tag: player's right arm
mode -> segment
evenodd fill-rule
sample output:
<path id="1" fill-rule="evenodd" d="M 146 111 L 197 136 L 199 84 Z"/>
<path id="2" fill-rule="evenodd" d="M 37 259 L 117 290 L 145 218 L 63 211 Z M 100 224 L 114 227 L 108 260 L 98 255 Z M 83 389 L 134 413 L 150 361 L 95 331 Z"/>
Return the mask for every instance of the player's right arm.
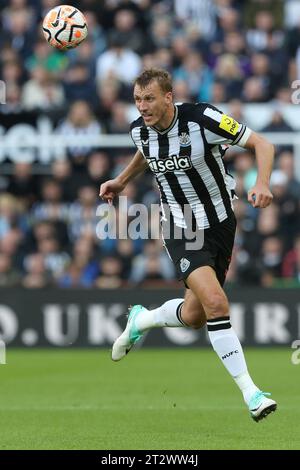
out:
<path id="1" fill-rule="evenodd" d="M 135 154 L 134 157 L 124 170 L 115 178 L 111 180 L 107 181 L 101 185 L 99 194 L 101 198 L 111 204 L 114 198 L 124 190 L 129 181 L 130 181 L 139 174 L 143 172 L 149 166 L 142 153 L 138 150 Z"/>

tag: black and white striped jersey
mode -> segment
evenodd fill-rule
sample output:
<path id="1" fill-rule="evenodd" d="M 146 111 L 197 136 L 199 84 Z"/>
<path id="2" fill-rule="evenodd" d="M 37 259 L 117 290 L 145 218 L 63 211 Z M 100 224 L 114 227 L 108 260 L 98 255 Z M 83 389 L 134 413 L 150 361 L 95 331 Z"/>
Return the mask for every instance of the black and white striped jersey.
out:
<path id="1" fill-rule="evenodd" d="M 232 179 L 226 173 L 222 159 L 225 151 L 224 144 L 244 146 L 250 135 L 251 130 L 208 103 L 188 104 L 175 104 L 175 114 L 172 122 L 168 129 L 161 131 L 153 127 L 146 127 L 142 116 L 131 124 L 131 136 L 136 146 L 144 156 L 156 178 L 160 190 L 162 203 L 168 204 L 175 224 L 180 227 L 186 228 L 186 222 L 184 216 L 184 207 L 189 206 L 199 228 L 209 228 L 225 220 L 232 212 Z"/>

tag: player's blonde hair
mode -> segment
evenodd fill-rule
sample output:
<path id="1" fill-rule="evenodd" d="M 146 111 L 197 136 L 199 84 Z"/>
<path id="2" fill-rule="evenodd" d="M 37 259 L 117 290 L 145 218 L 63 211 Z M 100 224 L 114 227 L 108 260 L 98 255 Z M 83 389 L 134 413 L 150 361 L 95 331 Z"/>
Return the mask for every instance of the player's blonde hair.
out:
<path id="1" fill-rule="evenodd" d="M 134 86 L 137 85 L 142 88 L 146 87 L 153 81 L 157 81 L 161 89 L 164 93 L 172 92 L 172 79 L 170 74 L 166 71 L 162 69 L 152 68 L 144 70 L 134 81 Z"/>

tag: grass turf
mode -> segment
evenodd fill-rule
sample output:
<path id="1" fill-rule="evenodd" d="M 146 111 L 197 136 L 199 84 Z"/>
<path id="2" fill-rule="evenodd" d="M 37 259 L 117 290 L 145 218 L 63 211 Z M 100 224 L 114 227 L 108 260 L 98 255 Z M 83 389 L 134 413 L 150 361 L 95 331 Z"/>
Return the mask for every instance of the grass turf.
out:
<path id="1" fill-rule="evenodd" d="M 246 349 L 247 362 L 254 379 L 265 391 L 271 391 L 273 396 L 278 402 L 278 410 L 260 423 L 255 423 L 250 417 L 237 388 L 212 350 L 208 349 L 182 349 L 161 350 L 145 349 L 131 352 L 129 356 L 119 363 L 112 363 L 108 350 L 7 350 L 7 365 L 0 365 L 0 414 L 1 432 L 0 449 L 150 449 L 154 450 L 179 449 L 300 449 L 300 431 L 299 380 L 300 366 L 291 365 L 291 349 Z"/>

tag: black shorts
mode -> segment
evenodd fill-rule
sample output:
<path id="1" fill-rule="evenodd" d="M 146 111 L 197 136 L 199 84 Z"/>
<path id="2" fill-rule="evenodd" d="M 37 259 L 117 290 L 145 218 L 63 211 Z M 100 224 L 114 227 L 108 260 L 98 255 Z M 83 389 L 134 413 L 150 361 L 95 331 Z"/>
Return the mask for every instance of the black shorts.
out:
<path id="1" fill-rule="evenodd" d="M 187 243 L 191 242 L 183 236 L 181 239 L 164 239 L 164 244 L 167 251 L 175 266 L 177 274 L 179 280 L 185 281 L 191 272 L 202 266 L 211 266 L 215 271 L 220 284 L 223 286 L 229 266 L 231 258 L 234 241 L 236 226 L 236 220 L 234 214 L 222 222 L 211 228 L 206 229 L 202 231 L 203 247 L 194 249 L 191 245 L 187 249 Z"/>

